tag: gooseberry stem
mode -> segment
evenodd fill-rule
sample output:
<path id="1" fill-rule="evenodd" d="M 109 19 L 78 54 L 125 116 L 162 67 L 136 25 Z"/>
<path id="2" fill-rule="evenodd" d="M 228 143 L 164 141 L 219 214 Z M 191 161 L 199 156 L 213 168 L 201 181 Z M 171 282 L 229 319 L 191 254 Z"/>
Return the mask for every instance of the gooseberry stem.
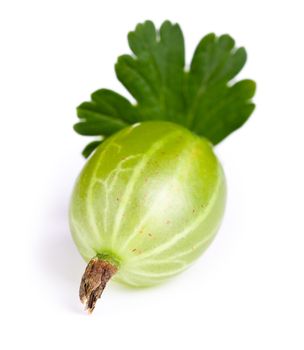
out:
<path id="1" fill-rule="evenodd" d="M 92 313 L 95 307 L 97 301 L 100 297 L 107 283 L 111 278 L 117 271 L 117 267 L 113 264 L 96 256 L 90 260 L 82 277 L 79 293 L 80 298 L 81 302 L 85 305 L 85 309 L 90 313 Z"/>

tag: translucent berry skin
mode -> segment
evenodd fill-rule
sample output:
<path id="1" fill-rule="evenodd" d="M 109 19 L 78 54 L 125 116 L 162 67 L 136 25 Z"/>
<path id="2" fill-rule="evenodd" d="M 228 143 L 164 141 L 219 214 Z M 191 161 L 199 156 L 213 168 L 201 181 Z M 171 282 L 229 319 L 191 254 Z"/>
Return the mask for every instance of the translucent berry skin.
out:
<path id="1" fill-rule="evenodd" d="M 113 279 L 126 284 L 141 287 L 157 284 L 185 270 L 191 263 L 197 259 L 210 244 L 219 228 L 224 211 L 226 195 L 225 177 L 221 166 L 208 140 L 200 138 L 181 126 L 172 123 L 159 121 L 150 121 L 134 125 L 123 130 L 114 135 L 101 144 L 86 164 L 78 178 L 73 191 L 70 208 L 70 224 L 72 235 L 80 253 L 87 262 L 96 255 L 117 265 L 119 269 Z"/>

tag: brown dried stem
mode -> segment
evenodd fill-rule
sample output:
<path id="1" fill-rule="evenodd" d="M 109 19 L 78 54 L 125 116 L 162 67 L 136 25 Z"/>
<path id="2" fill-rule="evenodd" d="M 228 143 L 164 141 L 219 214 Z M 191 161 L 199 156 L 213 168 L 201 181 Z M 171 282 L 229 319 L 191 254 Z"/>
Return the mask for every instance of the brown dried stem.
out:
<path id="1" fill-rule="evenodd" d="M 85 305 L 85 309 L 91 314 L 94 309 L 97 301 L 100 297 L 107 283 L 110 279 L 117 271 L 117 267 L 107 261 L 99 259 L 98 257 L 94 257 L 88 264 L 82 278 L 79 293 L 80 298 L 81 302 Z"/>

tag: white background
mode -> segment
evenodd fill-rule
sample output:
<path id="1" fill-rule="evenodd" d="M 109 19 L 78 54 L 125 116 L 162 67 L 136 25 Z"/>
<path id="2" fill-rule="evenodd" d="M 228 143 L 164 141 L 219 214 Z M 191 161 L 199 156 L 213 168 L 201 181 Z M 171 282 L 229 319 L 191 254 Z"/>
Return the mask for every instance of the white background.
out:
<path id="1" fill-rule="evenodd" d="M 304 186 L 304 107 L 304 54 L 302 1 L 145 1 L 141 0 L 109 1 L 6 1 L 0 4 L 0 103 L 1 180 L 0 184 L 1 218 L 1 267 L 0 290 L 2 303 L 0 315 L 1 327 L 0 348 L 7 349 L 197 349 L 220 350 L 283 349 L 304 350 Z M 73 133 L 72 126 L 76 121 L 75 107 L 98 88 L 107 87 L 125 93 L 115 78 L 113 67 L 117 55 L 129 52 L 125 35 L 139 22 L 151 18 L 158 26 L 166 18 L 180 23 L 185 34 L 188 62 L 198 40 L 207 32 L 228 33 L 248 49 L 249 60 L 241 76 L 256 79 L 258 87 L 256 98 L 257 108 L 250 121 L 215 149 L 227 174 L 229 196 L 225 219 L 216 240 L 202 258 L 188 271 L 164 285 L 152 289 L 134 290 L 112 283 L 108 286 L 93 315 L 85 314 L 78 299 L 78 287 L 85 264 L 76 250 L 70 236 L 67 220 L 68 201 L 74 181 L 84 163 L 80 153 L 87 140 Z"/>

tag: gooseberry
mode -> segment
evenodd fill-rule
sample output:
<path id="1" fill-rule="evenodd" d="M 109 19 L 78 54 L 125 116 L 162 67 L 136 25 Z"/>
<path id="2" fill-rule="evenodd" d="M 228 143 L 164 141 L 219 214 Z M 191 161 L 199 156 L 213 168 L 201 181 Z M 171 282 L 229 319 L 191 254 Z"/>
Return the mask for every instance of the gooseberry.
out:
<path id="1" fill-rule="evenodd" d="M 94 264 L 89 265 L 82 284 L 82 300 L 88 303 L 88 308 L 93 309 L 95 300 L 89 300 L 93 291 L 101 287 L 103 274 L 107 274 L 108 279 L 113 274 L 115 280 L 136 287 L 150 286 L 164 281 L 188 268 L 192 262 L 198 258 L 211 242 L 217 232 L 223 215 L 225 202 L 225 177 L 221 166 L 209 141 L 195 135 L 185 128 L 172 123 L 155 121 L 136 124 L 117 133 L 100 145 L 84 167 L 75 185 L 70 208 L 70 224 L 73 237 L 81 255 L 88 262 L 93 259 Z"/>

